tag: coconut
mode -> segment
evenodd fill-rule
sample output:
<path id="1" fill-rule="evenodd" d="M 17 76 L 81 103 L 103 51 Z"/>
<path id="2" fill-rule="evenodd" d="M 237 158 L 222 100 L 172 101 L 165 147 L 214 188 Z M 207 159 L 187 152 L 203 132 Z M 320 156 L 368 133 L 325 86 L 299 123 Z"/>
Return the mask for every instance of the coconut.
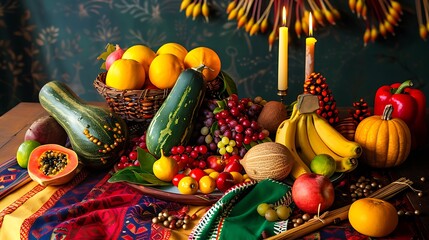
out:
<path id="1" fill-rule="evenodd" d="M 283 103 L 276 101 L 268 101 L 264 106 L 259 116 L 258 117 L 257 121 L 259 125 L 270 132 L 270 134 L 275 134 L 279 125 L 286 119 L 287 119 L 287 112 L 286 107 Z"/>

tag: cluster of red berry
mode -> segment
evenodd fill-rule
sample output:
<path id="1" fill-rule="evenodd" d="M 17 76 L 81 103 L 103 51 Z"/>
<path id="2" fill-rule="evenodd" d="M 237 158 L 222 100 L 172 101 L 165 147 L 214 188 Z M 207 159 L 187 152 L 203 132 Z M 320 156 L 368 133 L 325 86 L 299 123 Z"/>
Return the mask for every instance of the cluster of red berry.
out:
<path id="1" fill-rule="evenodd" d="M 205 160 L 207 156 L 208 150 L 207 146 L 205 145 L 200 145 L 198 146 L 175 146 L 171 148 L 170 155 L 179 165 L 179 169 L 192 168 L 196 168 L 205 169 L 207 164 Z"/>

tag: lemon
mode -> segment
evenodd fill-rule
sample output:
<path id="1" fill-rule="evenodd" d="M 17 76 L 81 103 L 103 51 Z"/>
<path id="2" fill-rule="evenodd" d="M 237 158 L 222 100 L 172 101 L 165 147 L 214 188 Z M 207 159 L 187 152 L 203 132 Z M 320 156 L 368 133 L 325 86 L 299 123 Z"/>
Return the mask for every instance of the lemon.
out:
<path id="1" fill-rule="evenodd" d="M 310 165 L 310 170 L 314 173 L 326 176 L 326 177 L 330 177 L 335 173 L 336 169 L 336 163 L 335 161 L 330 155 L 326 154 L 320 154 L 316 156 L 315 156 L 311 162 Z"/>
<path id="2" fill-rule="evenodd" d="M 34 140 L 26 140 L 19 146 L 17 151 L 16 158 L 19 166 L 23 168 L 27 168 L 30 155 L 33 150 L 37 147 L 41 145 L 40 143 Z"/>

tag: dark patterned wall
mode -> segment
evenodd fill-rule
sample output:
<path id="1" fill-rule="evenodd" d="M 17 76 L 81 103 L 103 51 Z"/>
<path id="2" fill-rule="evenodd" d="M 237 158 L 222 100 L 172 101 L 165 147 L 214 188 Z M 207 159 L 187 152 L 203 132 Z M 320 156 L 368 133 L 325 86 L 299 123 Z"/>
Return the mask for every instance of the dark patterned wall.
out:
<path id="1" fill-rule="evenodd" d="M 1 114 L 22 101 L 37 101 L 39 90 L 43 84 L 51 80 L 60 80 L 69 84 L 79 96 L 89 101 L 103 101 L 91 84 L 100 71 L 100 62 L 95 59 L 108 42 L 118 43 L 125 48 L 138 43 L 147 45 L 155 50 L 165 42 L 177 42 L 189 49 L 198 46 L 208 46 L 217 51 L 222 61 L 222 69 L 231 75 L 237 84 L 240 97 L 252 97 L 260 95 L 267 99 L 278 99 L 276 95 L 277 81 L 277 41 L 269 52 L 266 33 L 250 36 L 242 29 L 237 29 L 236 21 L 228 21 L 225 10 L 229 0 L 209 0 L 212 10 L 208 24 L 203 18 L 192 19 L 186 18 L 184 12 L 179 12 L 180 0 L 79 0 L 75 1 L 57 0 L 1 0 L 0 5 L 0 108 Z M 346 0 L 332 0 L 330 1 L 340 12 L 342 17 L 335 26 L 329 26 L 315 30 L 315 35 L 318 40 L 316 47 L 315 71 L 320 72 L 326 77 L 339 106 L 351 106 L 352 102 L 362 97 L 372 104 L 374 94 L 377 87 L 384 84 L 411 79 L 429 95 L 429 89 L 427 84 L 429 73 L 428 63 L 429 45 L 418 36 L 416 11 L 414 1 L 402 1 L 404 12 L 400 25 L 395 28 L 395 36 L 390 35 L 385 39 L 380 38 L 364 47 L 362 37 L 364 30 L 364 23 L 350 12 Z M 305 39 L 294 38 L 289 48 L 289 94 L 286 100 L 291 103 L 302 90 L 304 63 Z"/>

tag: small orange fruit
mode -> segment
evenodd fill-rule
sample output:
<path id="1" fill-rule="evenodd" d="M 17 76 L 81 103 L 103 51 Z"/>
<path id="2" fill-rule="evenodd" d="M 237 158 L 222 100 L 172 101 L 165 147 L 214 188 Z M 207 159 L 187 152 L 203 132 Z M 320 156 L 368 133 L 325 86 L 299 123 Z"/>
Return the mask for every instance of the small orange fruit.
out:
<path id="1" fill-rule="evenodd" d="M 199 189 L 198 182 L 193 178 L 189 176 L 185 176 L 179 181 L 178 186 L 179 193 L 191 195 L 189 194 L 195 194 L 198 190 Z"/>
<path id="2" fill-rule="evenodd" d="M 150 48 L 146 46 L 142 45 L 134 45 L 127 49 L 122 56 L 122 59 L 131 59 L 135 60 L 140 63 L 141 63 L 144 68 L 146 74 L 148 73 L 149 67 L 152 61 L 155 57 L 156 55 L 154 51 Z"/>
<path id="3" fill-rule="evenodd" d="M 218 177 L 220 173 L 216 171 L 212 171 L 214 172 L 209 173 L 209 176 L 216 180 Z"/>
<path id="4" fill-rule="evenodd" d="M 230 172 L 233 177 L 235 185 L 236 184 L 240 183 L 244 181 L 244 177 L 243 176 L 240 172 L 239 172 L 234 171 Z"/>
<path id="5" fill-rule="evenodd" d="M 134 60 L 130 59 L 119 59 L 114 61 L 106 75 L 106 85 L 120 90 L 124 90 L 128 89 L 133 90 L 141 89 L 145 82 L 146 75 L 144 69 L 140 63 Z"/>
<path id="6" fill-rule="evenodd" d="M 199 189 L 202 193 L 207 194 L 209 194 L 213 192 L 216 188 L 216 183 L 215 179 L 214 179 L 208 175 L 204 175 L 199 181 Z"/>
<path id="7" fill-rule="evenodd" d="M 185 68 L 197 68 L 204 64 L 205 68 L 201 71 L 206 81 L 211 81 L 217 77 L 221 69 L 221 61 L 218 55 L 215 51 L 210 48 L 206 47 L 197 47 L 188 52 L 184 60 Z"/>
<path id="8" fill-rule="evenodd" d="M 175 84 L 180 74 L 184 70 L 184 66 L 182 62 L 179 58 L 172 54 L 162 54 L 155 57 L 152 62 L 149 69 L 149 79 L 153 85 L 160 89 L 167 89 L 172 88 Z"/>
<path id="9" fill-rule="evenodd" d="M 372 198 L 362 198 L 352 203 L 350 207 L 348 215 L 349 221 L 351 225 L 354 229 L 362 234 L 372 237 L 382 237 L 386 236 L 395 230 L 398 223 L 398 217 L 397 212 L 394 206 L 390 203 L 386 201 L 380 199 Z"/>
<path id="10" fill-rule="evenodd" d="M 166 43 L 161 46 L 157 51 L 156 53 L 157 55 L 166 54 L 172 54 L 179 58 L 183 63 L 184 59 L 188 52 L 186 48 L 178 43 L 170 42 L 171 43 Z"/>

